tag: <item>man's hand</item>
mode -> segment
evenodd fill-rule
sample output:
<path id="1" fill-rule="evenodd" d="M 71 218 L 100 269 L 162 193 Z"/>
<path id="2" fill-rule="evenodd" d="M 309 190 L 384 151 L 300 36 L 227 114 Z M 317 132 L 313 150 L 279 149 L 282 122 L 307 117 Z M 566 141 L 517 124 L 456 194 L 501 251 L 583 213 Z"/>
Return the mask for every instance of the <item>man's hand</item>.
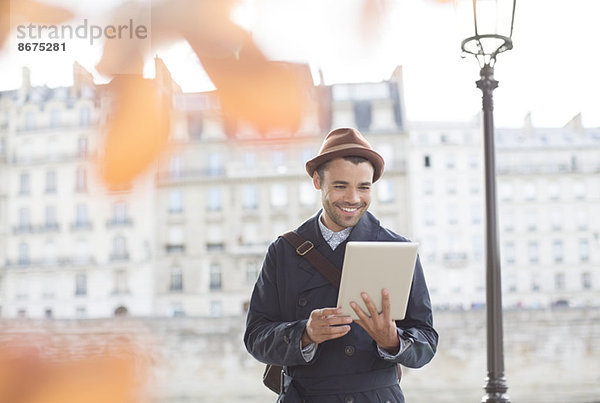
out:
<path id="1" fill-rule="evenodd" d="M 349 325 L 352 321 L 351 316 L 341 316 L 341 308 L 325 308 L 313 310 L 311 313 L 304 332 L 302 336 L 302 345 L 303 347 L 313 342 L 319 344 L 325 341 L 342 337 L 350 331 Z"/>
<path id="2" fill-rule="evenodd" d="M 352 301 L 350 305 L 359 317 L 358 324 L 368 333 L 378 346 L 392 354 L 397 354 L 400 343 L 395 323 L 391 318 L 390 312 L 391 308 L 389 292 L 385 287 L 382 291 L 382 313 L 377 312 L 375 305 L 367 293 L 361 293 L 361 296 L 369 312 L 368 314 L 363 311 L 356 302 Z"/>

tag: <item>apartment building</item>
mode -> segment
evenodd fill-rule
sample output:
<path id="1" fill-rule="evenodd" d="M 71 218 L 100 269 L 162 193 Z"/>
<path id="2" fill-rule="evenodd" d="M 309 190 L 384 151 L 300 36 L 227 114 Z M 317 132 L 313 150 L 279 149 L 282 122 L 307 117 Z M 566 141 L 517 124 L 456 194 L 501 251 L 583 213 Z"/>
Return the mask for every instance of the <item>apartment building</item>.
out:
<path id="1" fill-rule="evenodd" d="M 600 272 L 600 129 L 586 129 L 581 126 L 579 116 L 562 128 L 533 128 L 528 118 L 522 128 L 496 129 L 496 152 L 498 211 L 504 306 L 508 308 L 542 308 L 554 306 L 595 306 L 599 304 Z M 482 129 L 478 118 L 471 122 L 455 123 L 413 123 L 410 128 L 412 146 L 410 159 L 411 205 L 415 238 L 422 243 L 421 252 L 434 302 L 439 308 L 458 308 L 465 309 L 480 307 L 485 303 L 485 189 L 483 179 Z"/>
<path id="2" fill-rule="evenodd" d="M 106 100 L 101 86 L 94 85 L 90 75 L 81 66 L 74 64 L 74 86 L 57 88 L 33 87 L 29 84 L 29 70 L 23 69 L 23 85 L 18 90 L 3 92 L 0 99 L 1 105 L 3 147 L 1 213 L 3 227 L 1 252 L 4 257 L 0 276 L 2 316 L 64 318 L 106 317 L 118 314 L 150 315 L 153 311 L 153 250 L 155 229 L 151 218 L 154 212 L 155 188 L 152 174 L 142 177 L 128 190 L 118 191 L 107 189 L 98 178 L 93 161 L 98 155 L 102 123 L 106 109 L 102 105 Z"/>
<path id="3" fill-rule="evenodd" d="M 108 189 L 97 177 L 93 162 L 102 148 L 102 127 L 110 103 L 103 85 L 94 85 L 88 72 L 75 64 L 73 86 L 62 88 L 31 87 L 26 69 L 20 90 L 0 92 L 0 315 L 7 317 L 89 318 L 128 314 L 139 316 L 230 316 L 244 313 L 269 242 L 319 211 L 319 197 L 304 169 L 305 162 L 317 153 L 324 135 L 333 127 L 356 126 L 386 159 L 385 175 L 375 184 L 371 209 L 387 227 L 420 243 L 420 255 L 436 309 L 477 309 L 485 304 L 485 213 L 481 124 L 478 117 L 468 122 L 406 122 L 402 92 L 402 70 L 398 67 L 388 81 L 314 86 L 316 106 L 296 133 L 278 132 L 261 133 L 223 116 L 214 92 L 180 93 L 160 59 L 156 59 L 157 81 L 172 87 L 173 111 L 169 146 L 160 160 L 127 189 Z M 497 129 L 497 165 L 504 299 L 506 308 L 597 305 L 600 286 L 600 129 L 586 129 L 577 118 L 564 128 L 540 129 L 527 124 L 521 129 Z"/>

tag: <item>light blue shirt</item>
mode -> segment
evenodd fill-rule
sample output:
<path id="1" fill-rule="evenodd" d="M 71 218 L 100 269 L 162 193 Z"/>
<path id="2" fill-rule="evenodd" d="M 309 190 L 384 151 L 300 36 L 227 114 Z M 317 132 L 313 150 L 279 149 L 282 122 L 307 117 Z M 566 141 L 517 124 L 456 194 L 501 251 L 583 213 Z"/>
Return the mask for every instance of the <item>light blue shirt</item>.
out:
<path id="1" fill-rule="evenodd" d="M 318 219 L 319 227 L 323 237 L 328 243 L 332 250 L 334 250 L 343 242 L 348 238 L 353 227 L 347 227 L 340 231 L 335 232 L 325 226 L 322 221 L 322 212 Z M 399 329 L 397 329 L 399 341 L 400 341 L 399 350 L 396 355 L 392 355 L 378 346 L 377 345 L 378 351 L 381 357 L 387 360 L 393 360 L 405 351 L 412 343 L 410 340 L 405 340 L 401 338 Z M 300 341 L 300 346 L 304 360 L 308 362 L 313 359 L 317 349 L 317 343 L 312 343 L 302 348 L 302 341 Z"/>

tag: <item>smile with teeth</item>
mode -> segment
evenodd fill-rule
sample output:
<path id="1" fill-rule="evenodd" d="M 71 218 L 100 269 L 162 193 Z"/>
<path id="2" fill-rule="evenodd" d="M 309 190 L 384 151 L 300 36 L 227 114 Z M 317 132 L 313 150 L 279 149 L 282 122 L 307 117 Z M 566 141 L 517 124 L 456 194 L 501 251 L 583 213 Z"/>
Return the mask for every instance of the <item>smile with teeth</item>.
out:
<path id="1" fill-rule="evenodd" d="M 340 209 L 346 212 L 351 213 L 356 212 L 358 209 L 358 207 L 349 208 L 347 207 L 340 207 Z"/>

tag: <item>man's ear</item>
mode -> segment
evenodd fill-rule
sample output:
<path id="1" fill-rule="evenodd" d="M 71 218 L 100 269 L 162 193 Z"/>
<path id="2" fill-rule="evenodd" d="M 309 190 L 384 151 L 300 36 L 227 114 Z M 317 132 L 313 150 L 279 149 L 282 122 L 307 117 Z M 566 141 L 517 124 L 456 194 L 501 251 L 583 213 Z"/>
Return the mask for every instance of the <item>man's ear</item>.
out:
<path id="1" fill-rule="evenodd" d="M 316 170 L 313 173 L 313 184 L 315 188 L 315 189 L 319 190 L 321 189 L 320 178 Z"/>

